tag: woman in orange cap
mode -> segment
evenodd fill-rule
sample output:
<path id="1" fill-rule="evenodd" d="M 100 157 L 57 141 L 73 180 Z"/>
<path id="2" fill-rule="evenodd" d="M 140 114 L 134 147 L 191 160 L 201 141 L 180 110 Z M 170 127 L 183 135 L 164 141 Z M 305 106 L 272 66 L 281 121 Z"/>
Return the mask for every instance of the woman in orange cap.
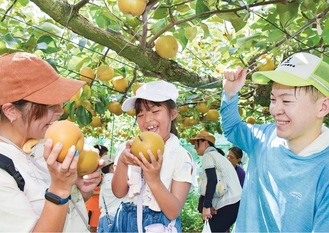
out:
<path id="1" fill-rule="evenodd" d="M 91 191 L 100 181 L 100 171 L 81 177 L 77 177 L 77 164 L 79 156 L 74 146 L 71 146 L 63 163 L 56 162 L 56 160 L 62 147 L 61 143 L 53 144 L 51 139 L 47 139 L 43 145 L 44 167 L 34 161 L 34 157 L 38 154 L 27 153 L 23 150 L 24 144 L 33 138 L 38 140 L 43 139 L 46 131 L 53 122 L 57 121 L 63 112 L 62 104 L 75 94 L 82 86 L 84 82 L 61 77 L 47 62 L 29 53 L 19 52 L 0 57 L 0 143 L 1 163 L 6 165 L 4 169 L 0 169 L 0 224 L 2 232 L 61 232 L 66 231 L 89 232 L 83 220 L 86 216 L 86 211 L 84 203 L 84 199 L 89 197 Z M 81 209 L 82 213 L 77 213 L 77 209 Z"/>

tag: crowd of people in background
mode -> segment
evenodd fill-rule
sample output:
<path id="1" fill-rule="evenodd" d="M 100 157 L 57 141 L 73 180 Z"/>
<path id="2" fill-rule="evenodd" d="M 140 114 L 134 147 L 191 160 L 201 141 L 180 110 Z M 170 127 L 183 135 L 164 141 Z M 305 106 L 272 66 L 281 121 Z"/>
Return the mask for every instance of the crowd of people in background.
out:
<path id="1" fill-rule="evenodd" d="M 154 155 L 149 149 L 147 158 L 141 152 L 139 158 L 133 155 L 131 149 L 132 141 L 127 141 L 124 148 L 118 151 L 114 158 L 107 154 L 108 150 L 105 146 L 95 145 L 101 158 L 97 170 L 82 177 L 77 177 L 78 150 L 72 145 L 63 162 L 56 161 L 62 147 L 61 142 L 54 145 L 51 139 L 44 140 L 45 132 L 50 125 L 59 119 L 63 112 L 62 104 L 75 94 L 85 83 L 59 76 L 47 62 L 29 53 L 18 52 L 0 56 L 0 166 L 0 196 L 1 230 L 7 232 L 169 232 L 182 232 L 180 215 L 189 193 L 193 188 L 197 167 L 191 155 L 180 143 L 175 123 L 178 112 L 176 104 L 178 91 L 174 84 L 161 80 L 146 83 L 136 91 L 136 95 L 125 100 L 122 106 L 123 111 L 136 110 L 136 122 L 141 132 L 151 131 L 160 135 L 164 142 L 164 152 L 158 150 Z M 240 67 L 224 70 L 222 101 L 220 111 L 223 133 L 232 146 L 226 153 L 216 146 L 216 137 L 209 132 L 203 130 L 189 140 L 201 160 L 199 179 L 199 197 L 198 210 L 204 221 L 208 221 L 212 232 L 229 232 L 232 227 L 237 232 L 327 232 L 329 228 L 329 179 L 329 148 L 328 144 L 329 130 L 322 124 L 329 111 L 329 65 L 318 57 L 308 53 L 297 53 L 284 60 L 275 71 L 256 72 L 251 76 L 255 83 L 272 85 L 270 106 L 269 110 L 275 122 L 267 124 L 249 124 L 243 121 L 238 111 L 238 93 L 245 83 L 247 70 Z M 32 139 L 38 143 L 28 152 L 23 147 Z M 247 171 L 240 165 L 245 153 L 249 158 Z"/>

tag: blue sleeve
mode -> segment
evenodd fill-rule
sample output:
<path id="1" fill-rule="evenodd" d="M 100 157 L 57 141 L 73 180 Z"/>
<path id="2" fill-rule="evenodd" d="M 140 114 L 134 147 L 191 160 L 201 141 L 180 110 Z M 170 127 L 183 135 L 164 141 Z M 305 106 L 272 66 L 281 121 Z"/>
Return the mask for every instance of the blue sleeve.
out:
<path id="1" fill-rule="evenodd" d="M 225 91 L 223 91 L 221 107 L 220 109 L 221 123 L 224 135 L 227 139 L 227 140 L 241 148 L 244 151 L 250 156 L 253 154 L 254 146 L 258 142 L 264 141 L 264 137 L 270 136 L 270 134 L 265 135 L 264 132 L 265 128 L 270 124 L 257 125 L 259 124 L 248 124 L 242 121 L 240 115 L 238 111 L 238 93 L 229 101 Z M 272 127 L 271 132 L 274 128 Z"/>

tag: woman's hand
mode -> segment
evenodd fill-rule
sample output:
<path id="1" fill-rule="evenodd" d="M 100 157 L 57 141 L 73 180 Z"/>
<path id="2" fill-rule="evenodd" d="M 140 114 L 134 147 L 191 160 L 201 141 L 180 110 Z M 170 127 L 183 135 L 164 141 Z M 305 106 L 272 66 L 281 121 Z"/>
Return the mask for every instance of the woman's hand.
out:
<path id="1" fill-rule="evenodd" d="M 202 216 L 203 220 L 205 221 L 212 218 L 211 209 L 212 208 L 209 208 L 203 207 Z"/>
<path id="2" fill-rule="evenodd" d="M 61 163 L 56 161 L 57 158 L 62 148 L 62 144 L 58 143 L 52 147 L 53 142 L 51 139 L 47 139 L 45 143 L 44 151 L 44 155 L 51 178 L 51 184 L 49 190 L 63 197 L 69 195 L 71 191 L 72 185 L 76 182 L 77 178 L 77 171 L 78 155 L 77 157 L 75 146 L 72 146 L 69 150 L 63 162 Z"/>

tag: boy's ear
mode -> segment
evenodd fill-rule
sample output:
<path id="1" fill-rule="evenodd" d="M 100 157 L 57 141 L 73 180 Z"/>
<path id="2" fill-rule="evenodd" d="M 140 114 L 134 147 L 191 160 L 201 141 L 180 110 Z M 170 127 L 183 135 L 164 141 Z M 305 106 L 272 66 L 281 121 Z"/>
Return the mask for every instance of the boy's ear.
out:
<path id="1" fill-rule="evenodd" d="M 322 107 L 320 111 L 321 117 L 324 117 L 329 114 L 329 97 L 324 97 L 323 101 L 322 102 Z"/>

